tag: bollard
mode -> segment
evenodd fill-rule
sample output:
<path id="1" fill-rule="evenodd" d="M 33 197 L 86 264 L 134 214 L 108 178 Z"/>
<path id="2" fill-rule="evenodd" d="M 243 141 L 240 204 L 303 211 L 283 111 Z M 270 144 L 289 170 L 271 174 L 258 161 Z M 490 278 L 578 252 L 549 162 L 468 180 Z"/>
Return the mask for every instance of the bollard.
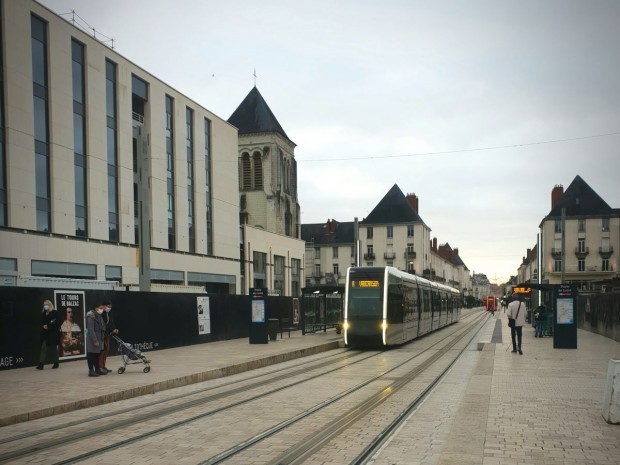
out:
<path id="1" fill-rule="evenodd" d="M 602 413 L 605 420 L 611 424 L 620 424 L 620 360 L 609 359 L 607 378 L 604 392 L 603 403 L 603 409 Z"/>

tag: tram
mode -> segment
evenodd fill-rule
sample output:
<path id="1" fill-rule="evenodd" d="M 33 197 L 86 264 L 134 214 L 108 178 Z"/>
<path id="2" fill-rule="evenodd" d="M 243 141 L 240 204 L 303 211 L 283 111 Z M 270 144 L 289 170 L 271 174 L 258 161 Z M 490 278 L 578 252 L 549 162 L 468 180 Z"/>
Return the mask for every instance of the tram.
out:
<path id="1" fill-rule="evenodd" d="M 485 299 L 485 305 L 486 311 L 493 312 L 497 311 L 497 297 L 491 296 L 487 296 Z"/>
<path id="2" fill-rule="evenodd" d="M 461 313 L 461 295 L 456 289 L 412 275 L 389 266 L 387 267 L 350 267 L 347 271 L 343 328 L 344 332 L 344 342 L 346 346 L 367 346 L 371 347 L 399 345 L 458 321 Z"/>

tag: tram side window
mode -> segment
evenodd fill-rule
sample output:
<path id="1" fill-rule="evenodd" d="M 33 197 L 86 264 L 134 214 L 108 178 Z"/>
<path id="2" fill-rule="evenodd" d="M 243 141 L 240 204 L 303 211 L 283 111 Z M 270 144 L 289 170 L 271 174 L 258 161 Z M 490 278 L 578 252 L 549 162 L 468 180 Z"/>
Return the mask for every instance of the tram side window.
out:
<path id="1" fill-rule="evenodd" d="M 424 313 L 430 313 L 431 311 L 430 295 L 430 291 L 426 289 L 425 289 L 421 292 L 423 292 L 423 309 L 422 309 Z"/>
<path id="2" fill-rule="evenodd" d="M 389 313 L 388 318 L 392 321 L 399 322 L 403 320 L 403 292 L 400 284 L 394 283 L 390 283 L 388 289 L 388 311 Z"/>

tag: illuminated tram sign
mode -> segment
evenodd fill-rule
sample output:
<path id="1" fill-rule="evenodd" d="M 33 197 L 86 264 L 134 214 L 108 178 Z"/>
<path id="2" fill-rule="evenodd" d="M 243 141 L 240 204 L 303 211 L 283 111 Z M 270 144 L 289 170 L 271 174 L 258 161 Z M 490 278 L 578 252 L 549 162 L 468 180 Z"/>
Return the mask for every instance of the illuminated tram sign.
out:
<path id="1" fill-rule="evenodd" d="M 531 288 L 527 287 L 514 287 L 513 289 L 513 293 L 518 294 L 528 294 L 531 292 Z"/>
<path id="2" fill-rule="evenodd" d="M 369 288 L 380 287 L 380 284 L 378 280 L 351 280 L 351 287 L 356 287 L 356 283 L 357 283 L 357 287 L 364 288 Z"/>

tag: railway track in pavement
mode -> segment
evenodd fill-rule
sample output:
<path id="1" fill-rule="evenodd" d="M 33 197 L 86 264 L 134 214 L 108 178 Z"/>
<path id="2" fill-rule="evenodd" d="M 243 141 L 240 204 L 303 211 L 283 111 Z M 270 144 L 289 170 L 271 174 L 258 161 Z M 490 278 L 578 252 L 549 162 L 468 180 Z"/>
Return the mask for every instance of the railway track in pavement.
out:
<path id="1" fill-rule="evenodd" d="M 100 415 L 88 417 L 88 421 L 77 420 L 38 430 L 28 435 L 17 435 L 0 440 L 4 452 L 0 454 L 0 463 L 9 463 L 18 460 L 22 463 L 40 463 L 42 457 L 54 457 L 51 463 L 75 463 L 99 456 L 118 456 L 127 452 L 131 455 L 144 455 L 145 442 L 163 444 L 167 442 L 167 436 L 179 436 L 178 430 L 195 428 L 199 431 L 214 428 L 226 440 L 206 448 L 207 434 L 204 442 L 199 442 L 199 451 L 189 463 L 214 464 L 226 461 L 243 464 L 254 447 L 304 423 L 348 398 L 354 398 L 364 391 L 364 400 L 345 410 L 311 434 L 292 433 L 299 440 L 292 442 L 286 453 L 272 458 L 270 463 L 299 463 L 327 442 L 399 391 L 449 352 L 480 322 L 480 316 L 463 317 L 464 325 L 454 325 L 416 342 L 429 347 L 413 350 L 413 355 L 407 351 L 363 352 L 346 350 L 301 364 L 291 364 L 281 370 L 273 370 L 223 385 L 211 382 L 202 383 L 207 386 L 194 392 L 185 393 Z M 226 432 L 226 418 L 242 418 L 248 415 L 246 409 L 261 403 L 280 404 L 278 398 L 299 398 L 299 392 L 305 392 L 318 382 L 324 384 L 326 378 L 348 377 L 350 372 L 373 372 L 357 382 L 348 381 L 346 389 L 333 391 L 325 398 L 317 402 L 310 399 L 307 405 L 293 405 L 283 410 L 283 418 L 275 421 L 270 419 L 250 428 L 240 441 L 233 440 L 239 436 L 234 430 Z M 389 380 L 389 386 L 368 395 L 368 388 L 379 381 L 384 384 Z M 86 450 L 82 453 L 67 453 L 65 444 L 73 444 L 72 451 Z M 393 360 L 383 360 L 389 354 L 402 354 Z M 297 410 L 296 414 L 290 415 L 291 408 Z M 407 367 L 416 360 L 415 367 Z"/>

